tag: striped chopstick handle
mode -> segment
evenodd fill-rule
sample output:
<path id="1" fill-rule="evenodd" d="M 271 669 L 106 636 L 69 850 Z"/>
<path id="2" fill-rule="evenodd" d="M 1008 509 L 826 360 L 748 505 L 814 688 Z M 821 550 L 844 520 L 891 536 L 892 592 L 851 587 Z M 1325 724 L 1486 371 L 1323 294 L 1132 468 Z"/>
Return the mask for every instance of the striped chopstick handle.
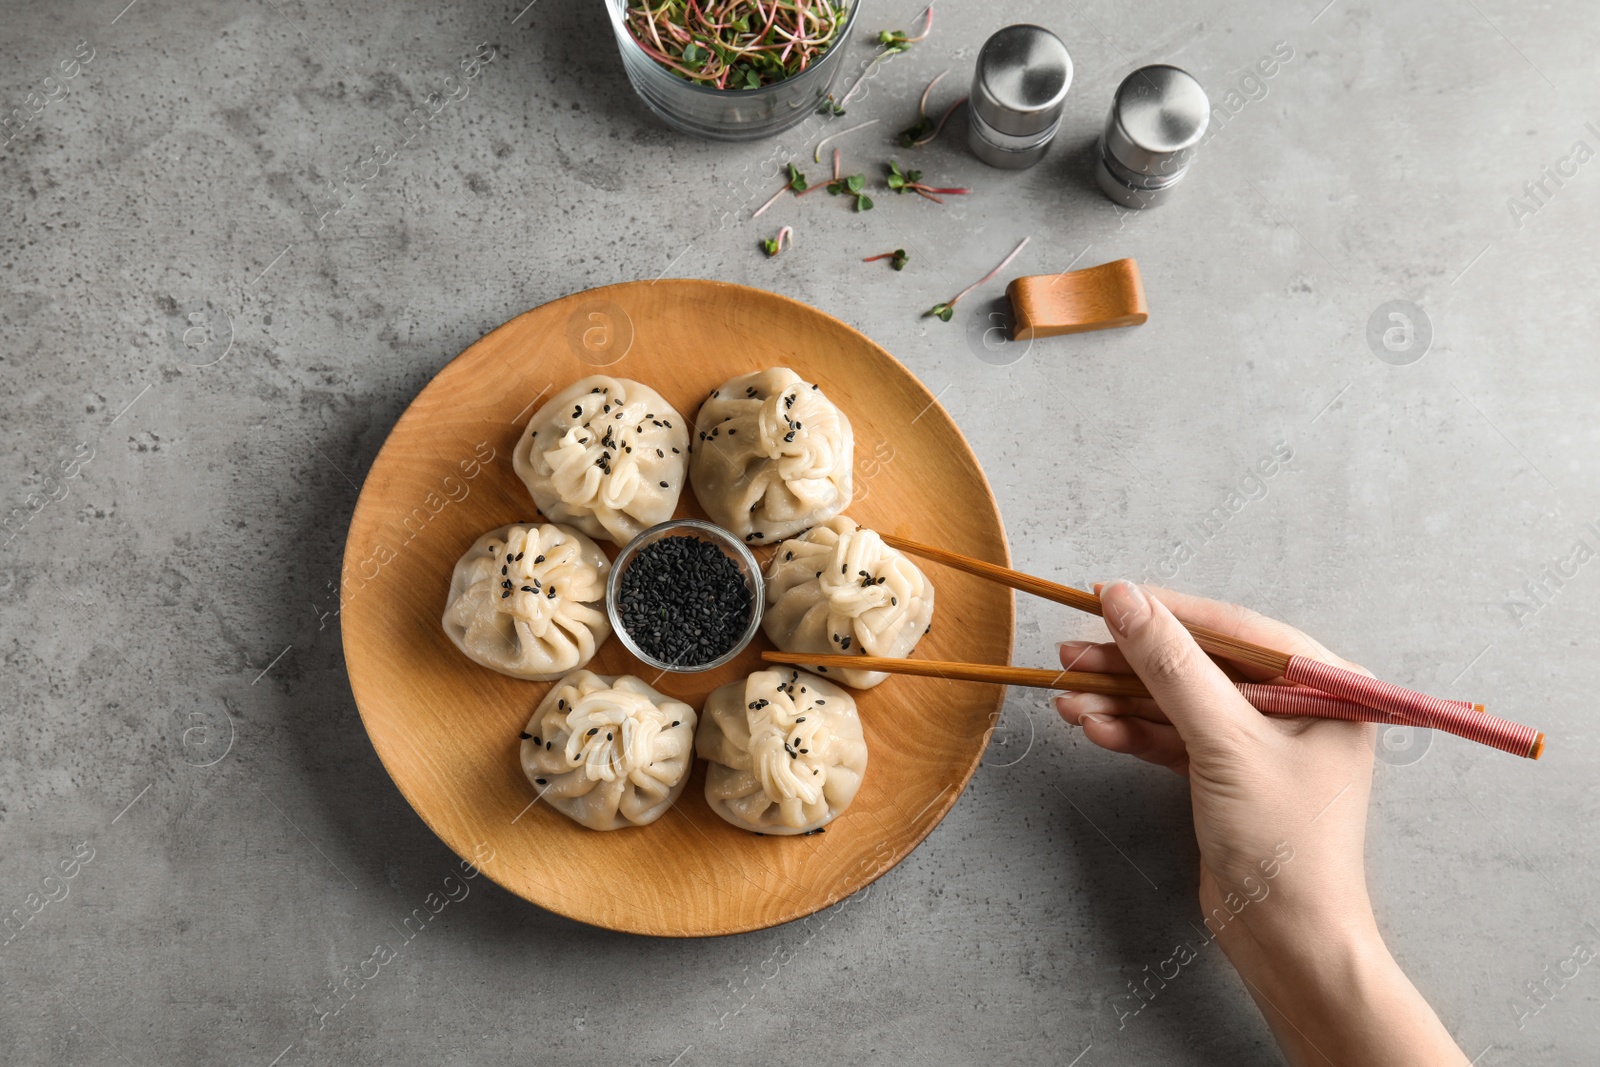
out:
<path id="1" fill-rule="evenodd" d="M 1287 680 L 1309 686 L 1331 695 L 1389 713 L 1395 721 L 1408 725 L 1436 728 L 1520 756 L 1536 758 L 1543 748 L 1543 736 L 1533 728 L 1478 711 L 1457 701 L 1450 701 L 1406 689 L 1310 658 L 1296 655 L 1291 657 L 1284 675 Z"/>
<path id="2" fill-rule="evenodd" d="M 1255 683 L 1237 683 L 1237 688 L 1250 704 L 1263 713 L 1337 719 L 1349 721 L 1372 721 L 1393 722 L 1393 717 L 1353 701 L 1345 700 L 1305 686 L 1295 685 L 1274 685 Z"/>

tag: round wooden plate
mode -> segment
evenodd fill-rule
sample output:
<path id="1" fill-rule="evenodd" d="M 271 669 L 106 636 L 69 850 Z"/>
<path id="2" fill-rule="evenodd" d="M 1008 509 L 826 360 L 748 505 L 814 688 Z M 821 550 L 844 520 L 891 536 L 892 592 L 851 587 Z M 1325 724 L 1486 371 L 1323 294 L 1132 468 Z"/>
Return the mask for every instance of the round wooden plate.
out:
<path id="1" fill-rule="evenodd" d="M 765 928 L 813 913 L 859 890 L 909 854 L 951 808 L 978 764 L 1004 698 L 999 686 L 898 677 L 856 695 L 870 755 L 864 783 L 852 806 L 820 835 L 785 837 L 751 835 L 720 820 L 705 803 L 702 765 L 675 807 L 653 825 L 604 833 L 584 829 L 535 799 L 519 763 L 519 734 L 548 685 L 512 679 L 472 663 L 450 643 L 440 624 L 453 564 L 483 531 L 539 516 L 510 462 L 513 445 L 540 399 L 594 372 L 635 379 L 656 388 L 690 422 L 708 391 L 737 374 L 784 365 L 820 386 L 845 411 L 855 430 L 855 521 L 1005 564 L 1009 559 L 1001 521 L 986 479 L 956 425 L 915 377 L 867 337 L 813 308 L 765 291 L 708 281 L 668 280 L 610 286 L 565 297 L 521 315 L 477 341 L 436 376 L 402 415 L 372 466 L 355 509 L 344 556 L 341 613 L 344 651 L 354 696 L 374 748 L 404 796 L 442 841 L 505 888 L 544 908 L 597 926 L 665 937 L 719 935 Z M 917 656 L 1000 664 L 1009 662 L 1015 620 L 1010 590 L 955 571 L 923 563 L 938 591 L 935 618 Z M 760 634 L 745 653 L 721 669 L 698 675 L 655 675 L 610 639 L 588 667 L 600 674 L 631 673 L 699 709 L 711 689 L 760 668 L 758 652 L 770 646 Z M 704 517 L 687 485 L 677 514 Z"/>

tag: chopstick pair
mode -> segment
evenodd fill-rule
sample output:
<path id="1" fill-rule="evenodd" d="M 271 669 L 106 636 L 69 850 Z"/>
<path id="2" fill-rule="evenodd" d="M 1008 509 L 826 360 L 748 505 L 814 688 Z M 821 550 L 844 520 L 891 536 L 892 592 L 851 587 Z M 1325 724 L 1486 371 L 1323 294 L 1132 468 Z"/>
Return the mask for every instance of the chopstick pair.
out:
<path id="1" fill-rule="evenodd" d="M 1380 681 L 1307 657 L 1285 653 L 1199 626 L 1184 624 L 1202 649 L 1222 658 L 1272 671 L 1294 685 L 1237 684 L 1243 696 L 1262 712 L 1435 728 L 1529 759 L 1539 759 L 1546 741 L 1542 731 L 1486 713 L 1482 705 L 1442 699 Z M 1149 696 L 1137 678 L 1079 672 L 857 656 L 762 654 L 767 662 L 810 663 L 826 666 L 1128 696 Z M 883 534 L 881 539 L 892 547 L 1088 613 L 1104 615 L 1099 596 L 904 538 Z"/>

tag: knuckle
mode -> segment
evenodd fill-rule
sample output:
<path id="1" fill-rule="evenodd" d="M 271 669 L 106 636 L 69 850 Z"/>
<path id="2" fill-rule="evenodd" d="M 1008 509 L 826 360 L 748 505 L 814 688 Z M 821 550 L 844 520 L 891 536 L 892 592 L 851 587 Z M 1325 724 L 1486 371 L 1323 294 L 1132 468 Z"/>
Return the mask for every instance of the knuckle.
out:
<path id="1" fill-rule="evenodd" d="M 1144 663 L 1144 670 L 1149 680 L 1159 683 L 1174 683 L 1183 681 L 1193 674 L 1193 643 L 1186 633 L 1175 633 L 1162 638 L 1151 650 Z"/>

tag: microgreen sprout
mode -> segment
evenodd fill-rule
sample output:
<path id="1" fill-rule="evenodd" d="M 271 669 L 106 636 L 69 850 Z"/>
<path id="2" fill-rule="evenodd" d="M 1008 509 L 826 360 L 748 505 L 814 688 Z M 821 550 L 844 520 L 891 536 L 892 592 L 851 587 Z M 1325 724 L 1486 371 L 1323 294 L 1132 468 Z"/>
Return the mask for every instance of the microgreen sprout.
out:
<path id="1" fill-rule="evenodd" d="M 836 179 L 827 185 L 827 191 L 832 195 L 849 195 L 855 197 L 855 210 L 859 212 L 873 209 L 873 201 L 864 191 L 866 179 L 864 174 L 855 174 Z"/>
<path id="2" fill-rule="evenodd" d="M 924 40 L 931 30 L 933 12 L 931 3 L 925 11 L 925 20 L 922 32 L 916 36 L 909 36 L 899 31 L 881 31 L 877 39 L 884 47 L 862 71 L 850 88 L 835 102 L 831 94 L 819 109 L 821 114 L 842 115 L 845 107 L 864 83 L 874 72 L 879 64 L 888 58 L 907 50 L 911 44 Z"/>
<path id="3" fill-rule="evenodd" d="M 924 314 L 928 316 L 934 316 L 945 322 L 951 321 L 956 304 L 967 295 L 991 279 L 1011 263 L 1028 243 L 1031 238 L 1025 237 L 1005 259 L 986 275 L 963 290 L 948 302 L 935 305 Z"/>
<path id="4" fill-rule="evenodd" d="M 757 218 L 775 203 L 785 192 L 793 190 L 797 196 L 807 191 L 808 187 L 808 182 L 805 176 L 790 162 L 786 165 L 788 178 L 785 185 L 781 188 L 765 203 L 752 214 L 752 219 Z"/>
<path id="5" fill-rule="evenodd" d="M 891 52 L 899 52 L 907 50 L 911 44 L 924 40 L 928 35 L 931 29 L 933 14 L 933 7 L 931 3 L 925 11 L 925 22 L 921 33 L 916 36 L 910 36 L 900 31 L 881 31 L 878 36 L 879 43 Z"/>
<path id="6" fill-rule="evenodd" d="M 803 0 L 797 3 L 774 2 L 769 9 L 757 0 L 632 0 L 625 11 L 628 30 L 642 51 L 664 67 L 688 81 L 716 89 L 752 90 L 804 72 L 836 43 L 849 6 L 839 0 Z"/>
<path id="7" fill-rule="evenodd" d="M 908 256 L 904 249 L 897 249 L 892 252 L 888 252 L 863 258 L 863 262 L 872 262 L 888 258 L 892 269 L 898 272 L 903 270 L 908 260 Z"/>
<path id="8" fill-rule="evenodd" d="M 769 258 L 779 254 L 785 242 L 791 247 L 793 243 L 792 232 L 792 227 L 786 226 L 779 230 L 775 238 L 762 239 L 761 246 Z"/>
<path id="9" fill-rule="evenodd" d="M 886 184 L 899 195 L 909 190 L 937 203 L 944 203 L 938 194 L 953 195 L 970 193 L 971 189 L 954 187 L 933 187 L 920 183 L 922 172 L 918 170 L 901 170 L 896 162 L 890 160 L 888 164 L 889 172 Z"/>
<path id="10" fill-rule="evenodd" d="M 961 97 L 946 108 L 936 123 L 927 112 L 927 102 L 932 90 L 947 73 L 948 69 L 932 79 L 924 90 L 920 99 L 918 111 L 919 117 L 916 123 L 901 132 L 898 136 L 899 143 L 906 148 L 920 147 L 929 143 L 939 136 L 948 120 L 967 98 Z"/>

